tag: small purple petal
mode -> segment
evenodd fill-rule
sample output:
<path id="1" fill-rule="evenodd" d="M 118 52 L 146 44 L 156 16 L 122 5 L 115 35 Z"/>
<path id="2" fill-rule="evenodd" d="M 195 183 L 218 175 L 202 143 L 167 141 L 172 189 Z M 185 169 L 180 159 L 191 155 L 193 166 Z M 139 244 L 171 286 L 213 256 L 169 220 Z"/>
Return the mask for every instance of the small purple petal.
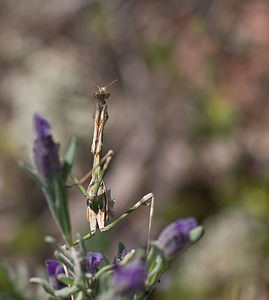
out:
<path id="1" fill-rule="evenodd" d="M 137 292 L 141 291 L 145 289 L 146 269 L 145 263 L 141 261 L 137 261 L 135 262 L 129 262 L 126 264 L 121 266 L 117 265 L 115 268 L 115 272 L 113 276 L 112 277 L 112 285 L 114 286 L 115 292 L 116 294 L 125 295 L 131 295 Z"/>
<path id="2" fill-rule="evenodd" d="M 61 166 L 58 153 L 59 149 L 59 144 L 55 144 L 52 138 L 50 131 L 50 126 L 48 122 L 43 118 L 36 113 L 34 116 L 34 121 L 37 133 L 37 137 L 34 141 L 33 146 L 33 157 L 35 165 L 37 170 L 44 178 L 49 179 L 54 175 L 60 172 Z"/>
<path id="3" fill-rule="evenodd" d="M 103 259 L 103 255 L 101 253 L 97 252 L 88 252 L 87 255 L 87 263 L 91 273 L 94 273 L 99 265 L 102 263 Z"/>
<path id="4" fill-rule="evenodd" d="M 163 229 L 158 238 L 158 242 L 160 246 L 163 250 L 165 254 L 168 259 L 172 258 L 185 248 L 190 245 L 190 239 L 189 237 L 190 231 L 198 226 L 196 219 L 192 217 L 187 217 L 189 218 L 179 219 L 172 223 Z"/>
<path id="5" fill-rule="evenodd" d="M 43 117 L 36 113 L 34 116 L 34 122 L 36 130 L 37 133 L 40 138 L 50 136 L 50 126 L 48 122 Z"/>
<path id="6" fill-rule="evenodd" d="M 55 260 L 46 260 L 45 263 L 47 270 L 49 276 L 55 276 L 56 270 L 56 266 L 57 268 L 59 266 L 59 262 Z"/>
<path id="7" fill-rule="evenodd" d="M 63 268 L 58 261 L 54 260 L 46 260 L 45 263 L 46 267 L 49 277 L 50 284 L 53 289 L 56 290 L 60 289 L 66 286 L 66 285 L 61 282 L 57 279 L 57 277 L 59 274 L 63 274 L 65 273 Z"/>

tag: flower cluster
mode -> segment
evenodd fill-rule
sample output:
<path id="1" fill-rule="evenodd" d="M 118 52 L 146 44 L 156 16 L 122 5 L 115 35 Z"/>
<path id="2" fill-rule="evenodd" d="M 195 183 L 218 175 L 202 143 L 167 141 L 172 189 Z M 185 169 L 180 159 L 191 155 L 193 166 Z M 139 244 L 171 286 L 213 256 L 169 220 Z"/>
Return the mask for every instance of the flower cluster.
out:
<path id="1" fill-rule="evenodd" d="M 87 255 L 87 265 L 91 273 L 95 273 L 97 269 L 98 266 L 102 263 L 103 259 L 103 255 L 101 253 L 97 252 L 88 252 Z"/>
<path id="2" fill-rule="evenodd" d="M 35 128 L 37 133 L 37 137 L 34 141 L 33 146 L 33 157 L 36 168 L 40 174 L 46 179 L 49 179 L 56 174 L 60 172 L 61 166 L 58 153 L 59 149 L 59 144 L 54 143 L 50 130 L 50 126 L 48 122 L 44 118 L 37 114 L 34 114 L 34 120 Z"/>
<path id="3" fill-rule="evenodd" d="M 55 260 L 47 260 L 46 259 L 45 264 L 49 278 L 50 285 L 52 289 L 57 290 L 58 290 L 67 286 L 61 282 L 57 277 L 61 274 L 65 274 L 64 270 L 59 261 Z M 88 252 L 87 255 L 87 266 L 90 273 L 95 273 L 99 265 L 101 264 L 103 260 L 103 256 L 101 253 L 97 252 Z"/>
<path id="4" fill-rule="evenodd" d="M 68 206 L 68 194 L 66 188 L 66 183 L 75 159 L 76 144 L 71 142 L 63 163 L 61 165 L 58 152 L 60 147 L 53 140 L 49 123 L 37 113 L 34 117 L 34 123 L 37 135 L 33 145 L 33 155 L 36 171 L 31 167 L 23 165 L 26 172 L 37 182 L 41 185 L 53 216 L 60 229 L 67 244 L 63 248 L 52 238 L 46 239 L 56 247 L 55 256 L 57 260 L 46 260 L 45 265 L 48 273 L 49 281 L 33 277 L 32 282 L 40 283 L 53 299 L 96 299 L 100 300 L 115 299 L 123 300 L 132 299 L 146 299 L 155 286 L 159 281 L 161 275 L 167 269 L 169 261 L 197 241 L 203 235 L 203 230 L 194 217 L 179 219 L 172 223 L 162 230 L 157 240 L 151 242 L 148 253 L 142 249 L 127 251 L 124 245 L 120 243 L 118 253 L 111 262 L 102 254 L 98 252 L 87 252 L 84 240 L 92 236 L 92 233 L 83 237 L 79 235 L 79 239 L 73 243 L 72 239 L 71 228 Z M 133 207 L 149 202 L 149 193 Z M 134 207 L 113 222 L 117 224 L 124 217 L 134 211 Z M 88 198 L 89 194 L 79 185 L 84 195 Z M 101 202 L 97 202 L 97 209 L 103 209 Z M 79 244 L 79 248 L 74 249 L 74 244 Z"/>
<path id="5" fill-rule="evenodd" d="M 176 255 L 180 253 L 193 242 L 191 235 L 193 231 L 200 227 L 197 222 L 193 217 L 180 219 L 172 223 L 163 229 L 154 245 L 154 243 L 147 258 L 144 253 L 141 257 L 141 252 L 135 250 L 127 251 L 124 247 L 121 251 L 114 259 L 112 265 L 108 264 L 101 268 L 104 258 L 102 254 L 98 252 L 87 252 L 86 258 L 87 266 L 85 275 L 89 272 L 91 280 L 87 284 L 87 286 L 96 283 L 94 278 L 98 275 L 98 271 L 103 272 L 108 267 L 108 273 L 104 272 L 104 276 L 102 280 L 106 280 L 113 297 L 121 296 L 125 299 L 131 299 L 135 295 L 142 294 L 146 295 L 151 288 L 157 281 L 161 273 L 165 270 L 166 262 Z M 53 290 L 59 290 L 67 287 L 58 279 L 58 275 L 65 274 L 64 270 L 59 261 L 51 260 L 47 260 L 46 264 L 50 285 Z M 66 273 L 67 276 L 72 276 L 71 273 Z M 80 261 L 77 257 L 74 261 Z M 102 289 L 100 286 L 100 292 L 102 295 Z M 159 261 L 159 265 L 155 262 Z M 202 233 L 200 232 L 199 238 Z M 80 266 L 78 269 L 82 269 Z"/>
<path id="6" fill-rule="evenodd" d="M 52 288 L 52 289 L 57 290 L 58 290 L 65 287 L 66 285 L 64 284 L 56 278 L 61 274 L 63 274 L 65 273 L 63 268 L 59 262 L 55 260 L 46 260 L 45 263 L 46 267 L 49 277 L 49 281 Z"/>

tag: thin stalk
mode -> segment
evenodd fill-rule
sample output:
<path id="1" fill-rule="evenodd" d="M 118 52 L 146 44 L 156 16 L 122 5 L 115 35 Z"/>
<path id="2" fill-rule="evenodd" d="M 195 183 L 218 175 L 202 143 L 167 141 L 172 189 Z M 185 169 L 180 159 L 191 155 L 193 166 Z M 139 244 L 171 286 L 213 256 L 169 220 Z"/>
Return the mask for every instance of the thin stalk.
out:
<path id="1" fill-rule="evenodd" d="M 64 271 L 66 276 L 69 277 L 68 270 L 65 264 L 63 264 Z M 74 300 L 74 296 L 72 293 L 71 298 L 71 300 Z M 68 286 L 69 287 L 70 287 L 69 283 Z"/>
<path id="2" fill-rule="evenodd" d="M 146 195 L 134 205 L 123 214 L 111 223 L 105 227 L 104 228 L 102 231 L 107 231 L 111 229 L 124 219 L 134 211 L 142 205 L 146 203 L 152 199 L 154 199 L 154 195 L 151 193 L 150 193 Z M 83 240 L 86 240 L 90 238 L 95 234 L 93 233 L 88 233 L 87 235 L 83 236 Z M 75 245 L 79 243 L 79 240 L 77 240 L 73 242 L 73 245 Z"/>
<path id="3" fill-rule="evenodd" d="M 84 196 L 85 196 L 88 200 L 89 196 L 86 190 L 82 185 L 79 180 L 74 173 L 70 172 L 70 175 L 75 183 L 78 187 Z"/>
<path id="4" fill-rule="evenodd" d="M 112 228 L 125 218 L 142 205 L 146 203 L 151 199 L 152 199 L 153 195 L 154 194 L 150 193 L 146 195 L 134 205 L 128 210 L 123 214 L 111 223 L 110 224 L 106 226 L 104 231 L 110 230 Z"/>

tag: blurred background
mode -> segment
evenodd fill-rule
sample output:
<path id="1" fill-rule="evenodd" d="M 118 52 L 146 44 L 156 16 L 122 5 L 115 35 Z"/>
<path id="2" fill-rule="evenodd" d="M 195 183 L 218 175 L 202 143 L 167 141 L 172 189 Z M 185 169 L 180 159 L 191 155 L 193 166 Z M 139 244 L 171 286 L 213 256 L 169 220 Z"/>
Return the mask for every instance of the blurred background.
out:
<path id="1" fill-rule="evenodd" d="M 96 89 L 92 80 L 103 86 L 117 77 L 120 81 L 109 88 L 111 96 L 108 100 L 109 119 L 104 133 L 104 151 L 113 149 L 115 154 L 105 181 L 115 200 L 115 213 L 117 217 L 148 192 L 155 193 L 156 207 L 153 223 L 153 238 L 157 237 L 162 228 L 179 217 L 194 216 L 206 227 L 205 235 L 200 242 L 175 260 L 150 299 L 161 300 L 269 299 L 269 240 L 268 236 L 269 220 L 269 2 L 265 0 L 248 1 L 244 0 L 168 0 L 164 1 L 84 0 L 1 0 L 0 5 L 0 253 L 1 259 L 25 275 L 25 264 L 30 273 L 24 279 L 37 274 L 38 265 L 44 266 L 44 259 L 53 257 L 53 249 L 44 242 L 44 234 L 60 237 L 39 187 L 28 178 L 17 165 L 20 159 L 31 163 L 34 134 L 32 116 L 37 111 L 52 124 L 54 140 L 61 143 L 60 154 L 64 154 L 71 136 L 76 135 L 79 139 L 79 152 L 74 172 L 79 178 L 91 168 L 92 160 L 90 152 L 95 104 L 92 94 Z M 111 259 L 116 254 L 118 241 L 124 242 L 127 248 L 145 247 L 148 222 L 148 208 L 142 207 L 108 233 L 98 235 L 87 243 L 90 250 L 103 250 Z M 74 232 L 87 233 L 86 202 L 75 186 L 70 191 L 70 209 Z M 31 298 L 31 287 L 23 290 Z"/>

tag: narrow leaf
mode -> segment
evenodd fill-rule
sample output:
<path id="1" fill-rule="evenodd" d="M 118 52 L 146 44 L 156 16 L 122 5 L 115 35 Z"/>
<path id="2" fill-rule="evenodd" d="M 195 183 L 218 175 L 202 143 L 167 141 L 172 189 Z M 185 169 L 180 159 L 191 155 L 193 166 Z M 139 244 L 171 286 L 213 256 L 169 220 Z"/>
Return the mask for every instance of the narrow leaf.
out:
<path id="1" fill-rule="evenodd" d="M 68 207 L 68 200 L 66 188 L 61 176 L 55 176 L 52 181 L 53 187 L 55 206 L 55 213 L 57 220 L 59 226 L 68 244 L 70 245 L 72 244 L 71 233 L 71 228 L 69 212 Z"/>
<path id="2" fill-rule="evenodd" d="M 77 295 L 75 299 L 78 300 L 83 300 L 83 298 L 84 296 L 82 291 L 80 291 Z"/>
<path id="3" fill-rule="evenodd" d="M 65 265 L 66 265 L 66 266 L 70 271 L 74 272 L 74 267 L 71 261 L 63 254 L 57 251 L 55 251 L 54 254 L 55 258 Z"/>
<path id="4" fill-rule="evenodd" d="M 54 295 L 54 291 L 51 287 L 49 283 L 45 280 L 37 277 L 34 277 L 30 279 L 31 284 L 32 283 L 36 283 L 41 285 L 46 292 L 52 295 Z"/>
<path id="5" fill-rule="evenodd" d="M 59 290 L 55 291 L 55 296 L 62 298 L 66 298 L 66 297 L 70 296 L 78 291 L 80 289 L 76 286 L 71 286 L 73 287 L 66 287 Z"/>
<path id="6" fill-rule="evenodd" d="M 22 161 L 19 161 L 19 165 L 27 175 L 31 177 L 35 182 L 42 186 L 47 184 L 45 182 L 44 180 L 43 180 L 41 176 L 38 175 L 38 174 L 33 167 L 32 167 L 26 163 Z"/>
<path id="7" fill-rule="evenodd" d="M 103 267 L 95 274 L 95 278 L 97 279 L 101 276 L 106 273 L 109 274 L 110 274 L 113 269 L 114 269 L 115 265 L 107 265 Z"/>
<path id="8" fill-rule="evenodd" d="M 45 236 L 45 240 L 48 244 L 49 243 L 54 246 L 59 253 L 61 253 L 67 258 L 71 261 L 72 261 L 72 257 L 69 251 L 59 243 L 56 240 L 56 239 L 50 236 Z"/>
<path id="9" fill-rule="evenodd" d="M 74 281 L 74 279 L 63 274 L 61 274 L 57 276 L 57 279 L 61 281 L 63 283 L 67 285 L 73 285 Z"/>
<path id="10" fill-rule="evenodd" d="M 82 235 L 81 234 L 77 234 L 77 237 L 79 241 L 79 245 L 83 256 L 86 258 L 87 256 L 87 252 L 85 242 Z"/>
<path id="11" fill-rule="evenodd" d="M 77 151 L 77 139 L 74 137 L 72 138 L 65 156 L 62 168 L 62 177 L 64 182 L 66 182 L 67 179 L 70 172 L 72 168 L 76 157 Z"/>
<path id="12" fill-rule="evenodd" d="M 168 262 L 164 255 L 163 251 L 160 249 L 153 243 L 151 246 L 150 252 L 148 258 L 147 264 L 148 268 L 148 275 L 146 284 L 148 288 L 149 287 L 153 286 L 159 278 L 162 273 L 166 270 L 168 266 Z"/>
<path id="13" fill-rule="evenodd" d="M 104 263 L 105 265 L 109 265 L 110 263 L 110 262 L 106 255 L 104 253 L 103 255 Z"/>
<path id="14" fill-rule="evenodd" d="M 120 242 L 118 245 L 118 255 L 119 255 L 124 251 L 122 250 L 126 250 L 126 248 L 124 244 Z"/>

